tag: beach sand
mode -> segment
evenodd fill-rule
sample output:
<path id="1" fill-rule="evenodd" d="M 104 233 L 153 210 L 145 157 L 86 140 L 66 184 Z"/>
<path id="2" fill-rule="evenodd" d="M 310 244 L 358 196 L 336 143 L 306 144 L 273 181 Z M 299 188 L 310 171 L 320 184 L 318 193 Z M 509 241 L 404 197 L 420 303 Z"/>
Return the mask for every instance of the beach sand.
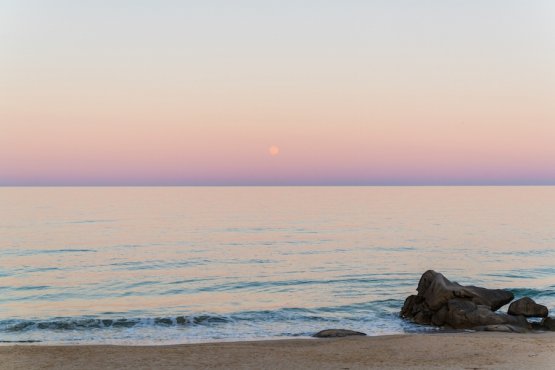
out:
<path id="1" fill-rule="evenodd" d="M 0 369 L 154 369 L 364 369 L 375 368 L 384 369 L 407 368 L 425 369 L 436 368 L 475 369 L 555 369 L 555 333 L 517 334 L 483 332 L 479 333 L 457 333 L 415 334 L 369 337 L 352 337 L 333 339 L 299 339 L 212 343 L 156 346 L 69 345 L 65 346 L 35 345 L 12 345 L 0 346 Z"/>

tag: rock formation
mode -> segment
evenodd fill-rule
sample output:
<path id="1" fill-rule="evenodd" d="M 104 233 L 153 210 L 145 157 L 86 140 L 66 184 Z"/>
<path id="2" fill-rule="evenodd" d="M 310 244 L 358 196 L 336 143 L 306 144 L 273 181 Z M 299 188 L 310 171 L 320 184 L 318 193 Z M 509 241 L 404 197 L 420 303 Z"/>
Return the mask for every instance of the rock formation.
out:
<path id="1" fill-rule="evenodd" d="M 495 312 L 501 307 L 511 302 L 514 298 L 513 293 L 507 290 L 499 289 L 490 289 L 474 286 L 464 286 L 449 280 L 442 274 L 429 269 L 421 276 L 417 288 L 417 294 L 408 296 L 405 301 L 400 314 L 404 318 L 419 324 L 440 326 L 455 329 L 470 329 L 478 331 L 494 331 L 512 333 L 525 333 L 530 330 L 555 331 L 555 318 L 548 316 L 548 308 L 527 297 L 521 298 L 511 303 L 507 313 Z M 342 329 L 327 329 L 314 334 L 313 337 L 322 338 L 332 338 L 361 335 L 366 335 L 365 333 Z M 541 322 L 534 321 L 529 323 L 525 317 L 543 317 Z"/>
<path id="2" fill-rule="evenodd" d="M 444 326 L 456 329 L 464 329 L 469 328 L 477 330 L 522 331 L 530 327 L 524 315 L 512 315 L 496 312 L 499 308 L 508 303 L 515 297 L 509 291 L 497 289 L 490 289 L 473 286 L 463 286 L 455 282 L 451 282 L 440 273 L 430 270 L 423 274 L 418 284 L 417 295 L 411 295 L 406 299 L 401 312 L 401 316 L 416 323 L 429 325 Z"/>

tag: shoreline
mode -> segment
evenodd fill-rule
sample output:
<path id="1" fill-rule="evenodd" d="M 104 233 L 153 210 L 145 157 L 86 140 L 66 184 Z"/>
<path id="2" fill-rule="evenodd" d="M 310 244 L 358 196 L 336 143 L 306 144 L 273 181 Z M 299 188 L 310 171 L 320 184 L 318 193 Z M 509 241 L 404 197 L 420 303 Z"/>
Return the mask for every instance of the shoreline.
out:
<path id="1" fill-rule="evenodd" d="M 126 368 L 135 370 L 156 368 L 165 369 L 364 369 L 372 368 L 389 369 L 407 368 L 510 369 L 532 368 L 537 369 L 551 369 L 555 360 L 555 332 L 545 332 L 523 334 L 487 332 L 462 332 L 458 333 L 423 333 L 325 339 L 274 339 L 250 341 L 232 341 L 169 345 L 51 345 L 31 343 L 7 344 L 0 346 L 0 369 L 37 369 L 41 368 L 70 369 Z"/>

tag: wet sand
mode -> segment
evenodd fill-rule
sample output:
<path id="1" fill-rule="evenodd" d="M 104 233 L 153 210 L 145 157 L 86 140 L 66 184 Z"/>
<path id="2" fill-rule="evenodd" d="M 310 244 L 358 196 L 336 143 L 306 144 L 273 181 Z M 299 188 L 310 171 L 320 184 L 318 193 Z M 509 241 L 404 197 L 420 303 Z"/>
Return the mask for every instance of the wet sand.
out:
<path id="1" fill-rule="evenodd" d="M 475 333 L 416 334 L 370 337 L 353 337 L 334 339 L 303 339 L 213 343 L 154 346 L 71 345 L 65 346 L 33 345 L 0 345 L 0 369 L 147 369 L 373 369 L 395 369 L 402 368 L 423 369 L 438 368 L 461 369 L 553 369 L 555 365 L 555 333 L 515 334 L 483 332 Z"/>

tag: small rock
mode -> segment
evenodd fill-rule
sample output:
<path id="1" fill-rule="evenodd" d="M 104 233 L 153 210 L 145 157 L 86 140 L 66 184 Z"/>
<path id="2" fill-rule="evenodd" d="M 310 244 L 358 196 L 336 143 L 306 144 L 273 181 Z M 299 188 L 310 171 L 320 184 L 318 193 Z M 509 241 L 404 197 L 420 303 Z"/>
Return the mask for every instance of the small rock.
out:
<path id="1" fill-rule="evenodd" d="M 401 312 L 401 316 L 407 318 L 411 318 L 414 323 L 421 324 L 430 324 L 432 319 L 434 312 L 429 309 L 425 302 L 424 297 L 415 295 L 410 295 L 405 301 Z"/>
<path id="2" fill-rule="evenodd" d="M 510 304 L 508 311 L 509 315 L 522 315 L 526 317 L 548 317 L 548 311 L 547 307 L 536 303 L 535 301 L 528 297 L 524 297 L 515 301 Z"/>
<path id="3" fill-rule="evenodd" d="M 544 329 L 541 324 L 541 322 L 530 322 L 531 329 L 534 330 L 544 330 Z"/>
<path id="4" fill-rule="evenodd" d="M 472 328 L 473 330 L 482 331 L 493 331 L 497 332 L 518 333 L 524 333 L 528 332 L 525 328 L 518 326 L 505 324 L 502 324 L 498 325 L 492 325 L 480 326 Z"/>
<path id="5" fill-rule="evenodd" d="M 541 328 L 544 330 L 555 331 L 555 318 L 549 317 L 547 317 L 543 319 L 541 323 Z"/>
<path id="6" fill-rule="evenodd" d="M 333 338 L 351 336 L 366 336 L 366 334 L 361 332 L 343 329 L 327 329 L 319 332 L 313 335 L 313 337 L 320 338 Z"/>

